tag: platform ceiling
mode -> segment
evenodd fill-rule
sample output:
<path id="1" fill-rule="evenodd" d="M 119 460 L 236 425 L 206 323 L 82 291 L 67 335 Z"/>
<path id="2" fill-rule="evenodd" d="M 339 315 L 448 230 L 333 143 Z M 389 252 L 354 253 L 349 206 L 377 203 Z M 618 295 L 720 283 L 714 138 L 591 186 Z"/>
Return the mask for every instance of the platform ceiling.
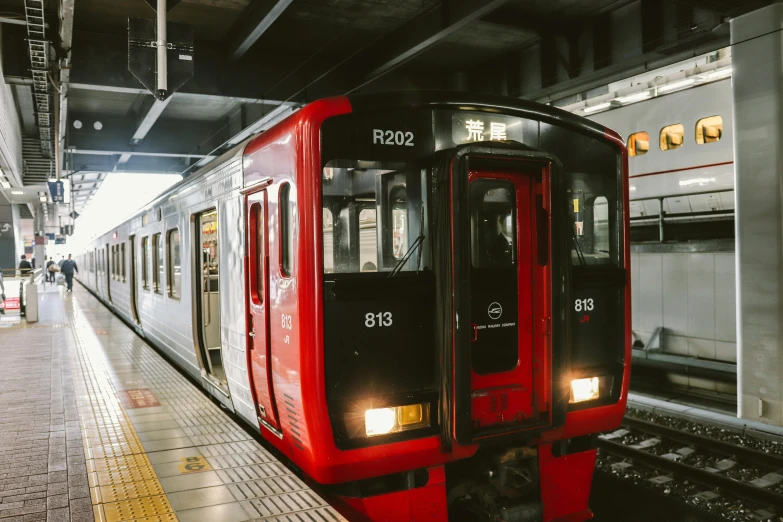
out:
<path id="1" fill-rule="evenodd" d="M 195 36 L 195 76 L 166 102 L 156 102 L 127 69 L 127 17 L 154 18 L 155 12 L 145 0 L 45 0 L 49 38 L 67 72 L 67 118 L 63 174 L 78 173 L 84 189 L 75 199 L 86 203 L 108 173 L 119 171 L 189 173 L 252 132 L 262 131 L 296 106 L 324 96 L 367 90 L 443 88 L 497 93 L 562 104 L 616 80 L 728 45 L 728 19 L 769 4 L 773 1 L 681 0 L 180 0 L 169 12 L 169 21 L 191 25 Z M 2 23 L 2 54 L 4 81 L 11 83 L 28 145 L 25 184 L 40 183 L 48 175 L 33 162 L 36 125 L 24 25 Z M 24 0 L 0 0 L 0 16 L 23 19 Z M 61 31 L 60 4 L 73 7 L 73 32 Z M 58 60 L 51 61 L 54 80 L 59 76 Z M 73 39 L 70 51 L 61 42 Z"/>

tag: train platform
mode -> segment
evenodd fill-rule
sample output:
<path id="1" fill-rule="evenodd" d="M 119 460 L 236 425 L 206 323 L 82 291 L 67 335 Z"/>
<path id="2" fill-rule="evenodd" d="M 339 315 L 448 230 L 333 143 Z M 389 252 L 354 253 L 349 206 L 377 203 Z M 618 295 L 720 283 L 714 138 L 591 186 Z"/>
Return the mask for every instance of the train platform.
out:
<path id="1" fill-rule="evenodd" d="M 72 294 L 64 293 L 63 287 L 45 287 L 40 297 L 39 322 L 27 324 L 17 316 L 0 316 L 0 352 L 4 369 L 0 377 L 0 522 L 35 521 L 188 521 L 217 520 L 228 522 L 251 520 L 286 521 L 343 521 L 341 516 L 263 446 L 82 287 L 76 284 Z"/>

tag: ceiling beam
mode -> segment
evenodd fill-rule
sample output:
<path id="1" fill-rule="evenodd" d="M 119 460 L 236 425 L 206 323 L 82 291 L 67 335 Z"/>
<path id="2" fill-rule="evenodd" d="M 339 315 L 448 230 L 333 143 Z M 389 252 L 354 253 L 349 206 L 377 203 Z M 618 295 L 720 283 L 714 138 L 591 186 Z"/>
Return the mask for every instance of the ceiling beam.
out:
<path id="1" fill-rule="evenodd" d="M 370 69 L 366 76 L 369 81 L 376 79 L 432 47 L 469 24 L 486 16 L 511 0 L 490 0 L 482 3 L 464 0 L 447 0 L 388 35 L 375 44 Z"/>
<path id="2" fill-rule="evenodd" d="M 169 103 L 175 96 L 176 96 L 176 92 L 162 101 L 157 99 L 150 95 L 148 98 L 153 100 L 144 114 L 139 120 L 138 126 L 131 139 L 133 145 L 137 144 L 144 139 L 152 127 L 161 115 Z"/>
<path id="3" fill-rule="evenodd" d="M 238 32 L 238 36 L 234 38 L 231 47 L 231 56 L 232 60 L 239 60 L 277 19 L 294 0 L 257 0 L 250 5 L 239 19 L 242 25 Z"/>

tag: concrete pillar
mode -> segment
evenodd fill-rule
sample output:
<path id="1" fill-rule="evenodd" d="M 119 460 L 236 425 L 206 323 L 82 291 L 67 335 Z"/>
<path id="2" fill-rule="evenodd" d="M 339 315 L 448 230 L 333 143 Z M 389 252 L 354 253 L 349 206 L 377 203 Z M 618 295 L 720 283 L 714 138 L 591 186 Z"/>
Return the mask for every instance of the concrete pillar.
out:
<path id="1" fill-rule="evenodd" d="M 781 325 L 783 314 L 783 31 L 783 3 L 773 5 L 731 20 L 731 35 L 733 71 L 732 81 L 734 116 L 734 136 L 736 219 L 738 394 L 738 416 L 779 426 L 783 425 L 783 331 Z"/>
<path id="2" fill-rule="evenodd" d="M 15 268 L 18 257 L 16 253 L 16 240 L 14 222 L 12 208 L 10 204 L 6 205 L 0 205 L 0 268 L 8 269 Z"/>
<path id="3" fill-rule="evenodd" d="M 35 260 L 35 268 L 40 268 L 44 263 L 46 241 L 45 237 L 46 221 L 41 205 L 35 205 L 34 224 L 34 229 L 35 241 L 33 249 L 33 256 Z"/>

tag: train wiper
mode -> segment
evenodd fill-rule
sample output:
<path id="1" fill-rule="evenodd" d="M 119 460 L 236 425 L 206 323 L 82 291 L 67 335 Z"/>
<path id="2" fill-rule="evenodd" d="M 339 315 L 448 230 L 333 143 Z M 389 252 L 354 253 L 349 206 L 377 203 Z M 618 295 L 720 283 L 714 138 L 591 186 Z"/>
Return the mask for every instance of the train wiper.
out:
<path id="1" fill-rule="evenodd" d="M 417 273 L 419 270 L 423 250 L 421 246 L 425 238 L 424 231 L 424 207 L 422 204 L 420 216 L 420 228 L 418 236 L 402 258 L 397 263 L 387 278 L 392 278 L 398 274 L 402 269 L 402 268 L 411 256 L 413 252 L 417 247 L 419 248 L 417 262 Z"/>

